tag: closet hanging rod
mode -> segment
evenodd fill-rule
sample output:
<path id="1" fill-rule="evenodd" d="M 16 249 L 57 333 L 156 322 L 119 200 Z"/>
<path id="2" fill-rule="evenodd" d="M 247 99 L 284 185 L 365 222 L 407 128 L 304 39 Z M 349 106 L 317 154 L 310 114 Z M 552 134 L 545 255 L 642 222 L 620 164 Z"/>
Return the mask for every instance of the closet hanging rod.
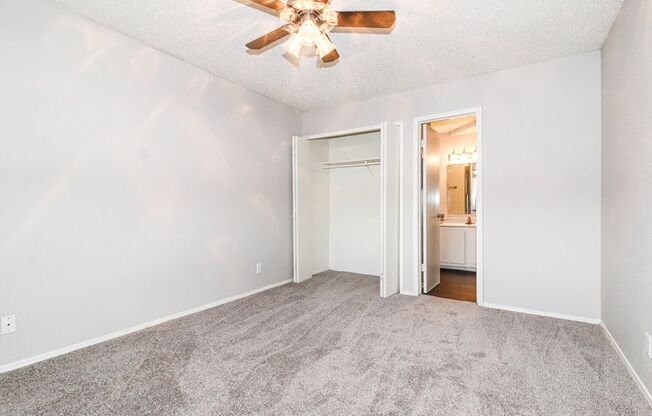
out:
<path id="1" fill-rule="evenodd" d="M 336 166 L 324 166 L 320 169 L 324 170 L 339 169 L 343 168 L 358 167 L 362 167 L 379 166 L 381 162 L 370 162 L 372 163 L 367 163 L 351 164 Z"/>
<path id="2" fill-rule="evenodd" d="M 350 167 L 359 167 L 380 165 L 380 158 L 368 158 L 366 159 L 359 159 L 351 160 L 337 161 L 321 162 L 322 169 L 328 169 Z"/>

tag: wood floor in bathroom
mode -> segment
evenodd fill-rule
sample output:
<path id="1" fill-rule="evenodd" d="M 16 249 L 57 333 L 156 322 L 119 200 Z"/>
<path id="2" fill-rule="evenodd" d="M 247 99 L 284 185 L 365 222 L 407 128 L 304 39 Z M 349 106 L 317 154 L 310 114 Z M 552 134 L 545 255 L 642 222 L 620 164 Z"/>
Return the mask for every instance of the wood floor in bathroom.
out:
<path id="1" fill-rule="evenodd" d="M 429 295 L 456 300 L 476 302 L 476 273 L 472 272 L 441 269 L 441 283 L 427 294 Z"/>

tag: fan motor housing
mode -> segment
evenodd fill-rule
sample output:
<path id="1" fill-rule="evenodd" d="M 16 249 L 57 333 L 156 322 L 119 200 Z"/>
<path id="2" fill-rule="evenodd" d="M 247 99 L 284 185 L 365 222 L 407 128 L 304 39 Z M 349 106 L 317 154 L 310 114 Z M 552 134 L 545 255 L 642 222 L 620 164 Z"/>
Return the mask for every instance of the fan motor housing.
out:
<path id="1" fill-rule="evenodd" d="M 321 10 L 328 4 L 327 0 L 323 1 L 313 0 L 288 0 L 287 5 L 297 10 Z"/>

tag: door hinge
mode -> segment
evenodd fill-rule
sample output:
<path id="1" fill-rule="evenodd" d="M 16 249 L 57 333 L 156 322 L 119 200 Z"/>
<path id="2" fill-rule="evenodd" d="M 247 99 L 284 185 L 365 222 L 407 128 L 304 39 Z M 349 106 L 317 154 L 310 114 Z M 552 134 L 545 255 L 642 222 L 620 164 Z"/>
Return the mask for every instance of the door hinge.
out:
<path id="1" fill-rule="evenodd" d="M 422 263 L 420 266 L 420 270 L 421 272 L 425 272 L 426 268 L 425 270 L 425 264 Z"/>

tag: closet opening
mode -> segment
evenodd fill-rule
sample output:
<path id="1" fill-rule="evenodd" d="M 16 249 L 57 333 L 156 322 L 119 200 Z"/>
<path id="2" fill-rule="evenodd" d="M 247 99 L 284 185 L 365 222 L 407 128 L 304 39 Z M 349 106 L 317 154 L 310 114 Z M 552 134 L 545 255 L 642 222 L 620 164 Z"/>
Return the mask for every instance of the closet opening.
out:
<path id="1" fill-rule="evenodd" d="M 293 206 L 294 242 L 294 281 L 299 283 L 325 272 L 343 273 L 349 276 L 376 276 L 379 280 L 381 296 L 387 297 L 399 291 L 400 269 L 399 248 L 400 212 L 400 133 L 398 125 L 384 123 L 378 126 L 312 136 L 293 138 Z"/>
<path id="2" fill-rule="evenodd" d="M 420 223 L 419 232 L 420 248 L 419 253 L 420 287 L 423 294 L 455 300 L 482 303 L 481 238 L 481 111 L 477 109 L 418 119 L 419 141 L 419 191 Z"/>

